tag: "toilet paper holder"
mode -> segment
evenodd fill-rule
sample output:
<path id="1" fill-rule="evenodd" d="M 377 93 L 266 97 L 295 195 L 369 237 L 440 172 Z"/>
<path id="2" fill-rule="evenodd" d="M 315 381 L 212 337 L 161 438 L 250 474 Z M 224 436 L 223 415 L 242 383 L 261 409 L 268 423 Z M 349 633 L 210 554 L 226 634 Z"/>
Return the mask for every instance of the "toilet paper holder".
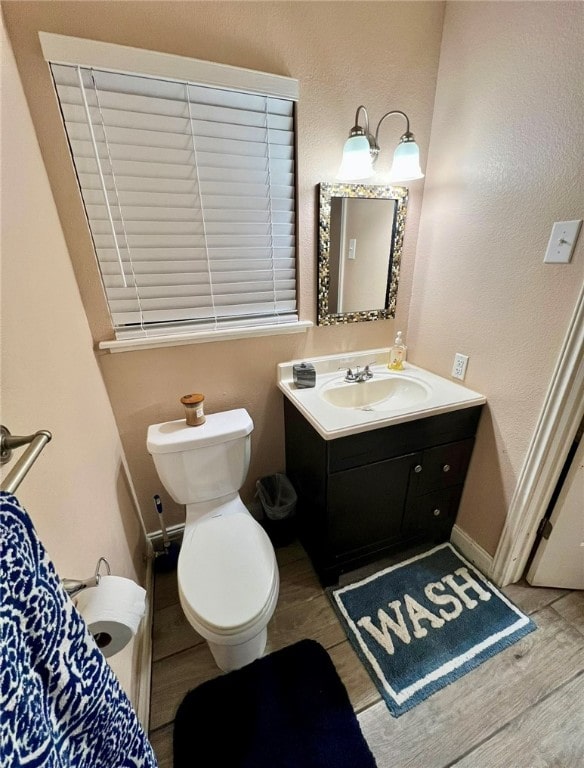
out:
<path id="1" fill-rule="evenodd" d="M 111 575 L 111 569 L 109 563 L 106 558 L 100 557 L 97 563 L 94 575 L 86 580 L 79 580 L 64 578 L 61 583 L 66 592 L 72 597 L 87 588 L 98 586 L 101 575 L 100 572 L 102 564 L 104 565 L 108 575 Z"/>

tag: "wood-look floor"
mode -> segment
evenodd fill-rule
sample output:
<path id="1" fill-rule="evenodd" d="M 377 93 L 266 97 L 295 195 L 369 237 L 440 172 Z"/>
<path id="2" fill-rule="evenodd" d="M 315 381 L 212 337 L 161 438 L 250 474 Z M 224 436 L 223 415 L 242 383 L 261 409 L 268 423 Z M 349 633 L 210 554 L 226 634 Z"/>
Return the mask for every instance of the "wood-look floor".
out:
<path id="1" fill-rule="evenodd" d="M 375 756 L 379 768 L 552 768 L 582 768 L 584 764 L 584 593 L 557 589 L 533 588 L 521 583 L 507 587 L 503 592 L 536 622 L 538 629 L 400 717 L 393 718 L 350 645 L 301 546 L 297 543 L 277 550 L 281 582 L 278 606 L 268 629 L 268 653 L 307 637 L 321 643 L 328 651 L 346 687 L 363 732 Z M 206 644 L 188 624 L 178 602 L 175 573 L 158 575 L 155 583 L 150 737 L 161 768 L 172 768 L 172 731 L 175 712 L 185 694 L 199 684 L 222 673 L 216 667 Z M 362 573 L 344 576 L 342 582 L 352 581 Z"/>

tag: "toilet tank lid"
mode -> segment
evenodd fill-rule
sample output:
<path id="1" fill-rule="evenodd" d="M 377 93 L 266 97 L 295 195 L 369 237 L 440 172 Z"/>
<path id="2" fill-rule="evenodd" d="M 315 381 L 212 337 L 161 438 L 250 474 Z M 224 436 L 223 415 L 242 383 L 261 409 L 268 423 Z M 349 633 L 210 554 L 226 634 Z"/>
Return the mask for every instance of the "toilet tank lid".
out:
<path id="1" fill-rule="evenodd" d="M 188 426 L 185 419 L 161 423 L 149 426 L 147 436 L 147 450 L 151 454 L 169 453 L 194 449 L 238 439 L 249 435 L 253 429 L 253 422 L 246 409 L 236 409 L 207 415 L 205 423 L 199 426 Z"/>

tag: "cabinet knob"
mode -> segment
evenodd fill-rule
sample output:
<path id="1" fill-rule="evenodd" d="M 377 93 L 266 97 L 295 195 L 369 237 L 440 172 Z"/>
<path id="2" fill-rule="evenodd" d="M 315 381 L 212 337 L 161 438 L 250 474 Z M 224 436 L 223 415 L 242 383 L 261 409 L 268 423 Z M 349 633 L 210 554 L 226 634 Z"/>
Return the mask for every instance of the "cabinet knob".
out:
<path id="1" fill-rule="evenodd" d="M 442 511 L 438 508 L 437 508 L 433 510 L 433 515 L 437 517 L 440 516 L 441 512 Z"/>
<path id="2" fill-rule="evenodd" d="M 443 464 L 443 471 L 445 472 L 449 472 L 450 470 L 450 466 L 449 464 L 445 464 L 444 466 Z"/>
<path id="3" fill-rule="evenodd" d="M 422 465 L 419 465 L 419 464 L 414 467 L 414 471 L 417 473 L 420 473 L 422 470 Z"/>

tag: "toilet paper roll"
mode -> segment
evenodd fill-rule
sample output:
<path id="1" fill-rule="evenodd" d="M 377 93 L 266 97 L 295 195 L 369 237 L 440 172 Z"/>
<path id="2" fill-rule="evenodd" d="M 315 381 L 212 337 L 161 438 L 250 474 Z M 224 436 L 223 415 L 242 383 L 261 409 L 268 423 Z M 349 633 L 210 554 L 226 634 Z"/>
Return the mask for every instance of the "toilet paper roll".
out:
<path id="1" fill-rule="evenodd" d="M 98 585 L 85 590 L 79 594 L 76 604 L 90 631 L 105 657 L 109 657 L 122 650 L 134 636 L 145 612 L 145 601 L 146 591 L 132 580 L 121 577 L 108 575 L 101 577 Z"/>

